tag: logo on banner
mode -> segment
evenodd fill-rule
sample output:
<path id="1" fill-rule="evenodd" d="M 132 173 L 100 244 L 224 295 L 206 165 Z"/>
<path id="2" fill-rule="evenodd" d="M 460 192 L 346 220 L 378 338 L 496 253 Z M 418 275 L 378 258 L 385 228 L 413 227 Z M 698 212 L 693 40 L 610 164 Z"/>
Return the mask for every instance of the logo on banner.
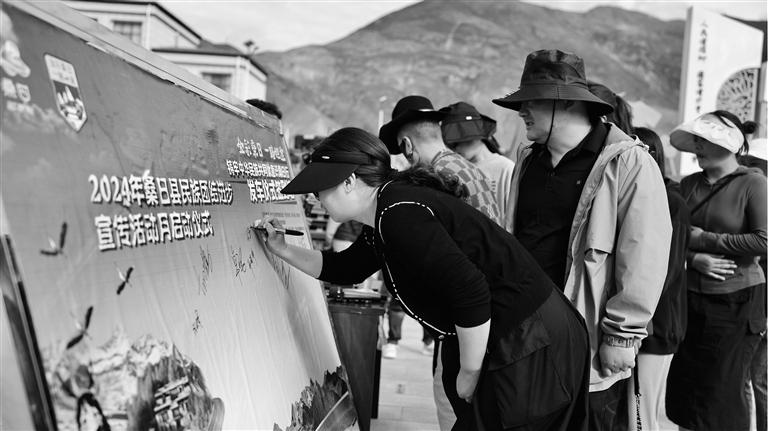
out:
<path id="1" fill-rule="evenodd" d="M 50 55 L 45 55 L 45 60 L 52 85 L 57 106 L 60 113 L 68 124 L 76 131 L 79 131 L 87 120 L 87 116 L 73 65 L 67 62 Z"/>

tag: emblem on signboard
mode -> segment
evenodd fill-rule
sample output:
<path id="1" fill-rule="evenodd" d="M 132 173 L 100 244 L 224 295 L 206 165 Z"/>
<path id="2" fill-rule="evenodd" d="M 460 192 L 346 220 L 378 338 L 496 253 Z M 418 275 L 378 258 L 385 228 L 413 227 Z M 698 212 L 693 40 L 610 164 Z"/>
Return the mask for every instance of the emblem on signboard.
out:
<path id="1" fill-rule="evenodd" d="M 87 119 L 84 103 L 81 95 L 75 71 L 73 65 L 67 62 L 50 55 L 45 55 L 45 60 L 51 82 L 53 87 L 54 95 L 57 107 L 60 113 L 68 124 L 76 131 L 80 130 Z"/>
<path id="2" fill-rule="evenodd" d="M 717 95 L 716 106 L 717 110 L 726 110 L 735 114 L 743 121 L 754 119 L 757 100 L 757 93 L 760 68 L 747 68 L 739 71 L 731 75 L 722 85 L 719 90 Z"/>
<path id="3" fill-rule="evenodd" d="M 0 47 L 0 66 L 6 74 L 12 77 L 18 76 L 22 78 L 27 78 L 30 74 L 30 69 L 26 64 L 21 57 L 20 51 L 16 43 L 11 40 L 6 40 Z"/>

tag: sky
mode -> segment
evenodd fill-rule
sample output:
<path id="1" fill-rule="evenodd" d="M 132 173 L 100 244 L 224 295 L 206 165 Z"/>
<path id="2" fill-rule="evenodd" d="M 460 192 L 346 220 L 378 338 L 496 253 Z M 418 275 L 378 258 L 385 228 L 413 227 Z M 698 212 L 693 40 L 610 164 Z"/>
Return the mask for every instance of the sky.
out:
<path id="1" fill-rule="evenodd" d="M 219 43 L 226 42 L 242 49 L 245 41 L 252 40 L 260 51 L 281 51 L 312 44 L 325 44 L 341 38 L 387 14 L 417 2 L 413 0 L 213 0 L 208 1 L 192 0 L 159 0 L 162 5 L 208 40 Z M 695 4 L 711 10 L 750 20 L 766 20 L 768 8 L 765 0 L 716 1 L 710 0 L 688 1 L 640 0 L 585 1 L 581 0 L 526 0 L 529 2 L 552 8 L 582 12 L 599 5 L 611 5 L 644 12 L 664 20 L 685 19 L 687 7 Z M 478 0 L 483 1 L 508 1 L 504 0 Z"/>

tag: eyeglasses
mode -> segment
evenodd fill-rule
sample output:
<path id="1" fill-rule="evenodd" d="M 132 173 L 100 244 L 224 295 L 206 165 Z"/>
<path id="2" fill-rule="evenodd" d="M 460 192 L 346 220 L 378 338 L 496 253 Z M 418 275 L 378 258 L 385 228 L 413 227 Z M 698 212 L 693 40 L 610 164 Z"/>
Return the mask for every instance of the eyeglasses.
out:
<path id="1" fill-rule="evenodd" d="M 315 198 L 319 199 L 319 192 L 314 192 L 312 193 Z"/>

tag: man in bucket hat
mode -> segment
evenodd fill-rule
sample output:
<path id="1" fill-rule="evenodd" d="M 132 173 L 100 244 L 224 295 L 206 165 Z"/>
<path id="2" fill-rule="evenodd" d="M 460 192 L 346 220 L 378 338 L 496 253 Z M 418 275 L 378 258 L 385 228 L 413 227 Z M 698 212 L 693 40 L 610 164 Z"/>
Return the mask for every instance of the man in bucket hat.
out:
<path id="1" fill-rule="evenodd" d="M 509 205 L 509 199 L 511 180 L 514 168 L 514 162 L 500 154 L 499 145 L 493 135 L 496 130 L 496 121 L 489 117 L 480 113 L 473 105 L 465 102 L 457 102 L 439 110 L 447 114 L 441 123 L 443 138 L 446 146 L 474 164 L 488 177 L 498 205 L 503 228 L 511 231 L 505 211 Z"/>
<path id="2" fill-rule="evenodd" d="M 518 90 L 492 102 L 516 111 L 525 122 L 527 138 L 534 144 L 520 147 L 512 185 L 511 214 L 514 233 L 585 318 L 591 346 L 589 430 L 623 430 L 632 427 L 635 410 L 630 380 L 639 344 L 647 335 L 647 327 L 656 307 L 666 274 L 672 230 L 664 183 L 658 167 L 642 143 L 628 136 L 613 124 L 601 122 L 601 116 L 611 112 L 611 106 L 588 91 L 583 61 L 575 55 L 557 50 L 541 50 L 528 54 Z"/>

